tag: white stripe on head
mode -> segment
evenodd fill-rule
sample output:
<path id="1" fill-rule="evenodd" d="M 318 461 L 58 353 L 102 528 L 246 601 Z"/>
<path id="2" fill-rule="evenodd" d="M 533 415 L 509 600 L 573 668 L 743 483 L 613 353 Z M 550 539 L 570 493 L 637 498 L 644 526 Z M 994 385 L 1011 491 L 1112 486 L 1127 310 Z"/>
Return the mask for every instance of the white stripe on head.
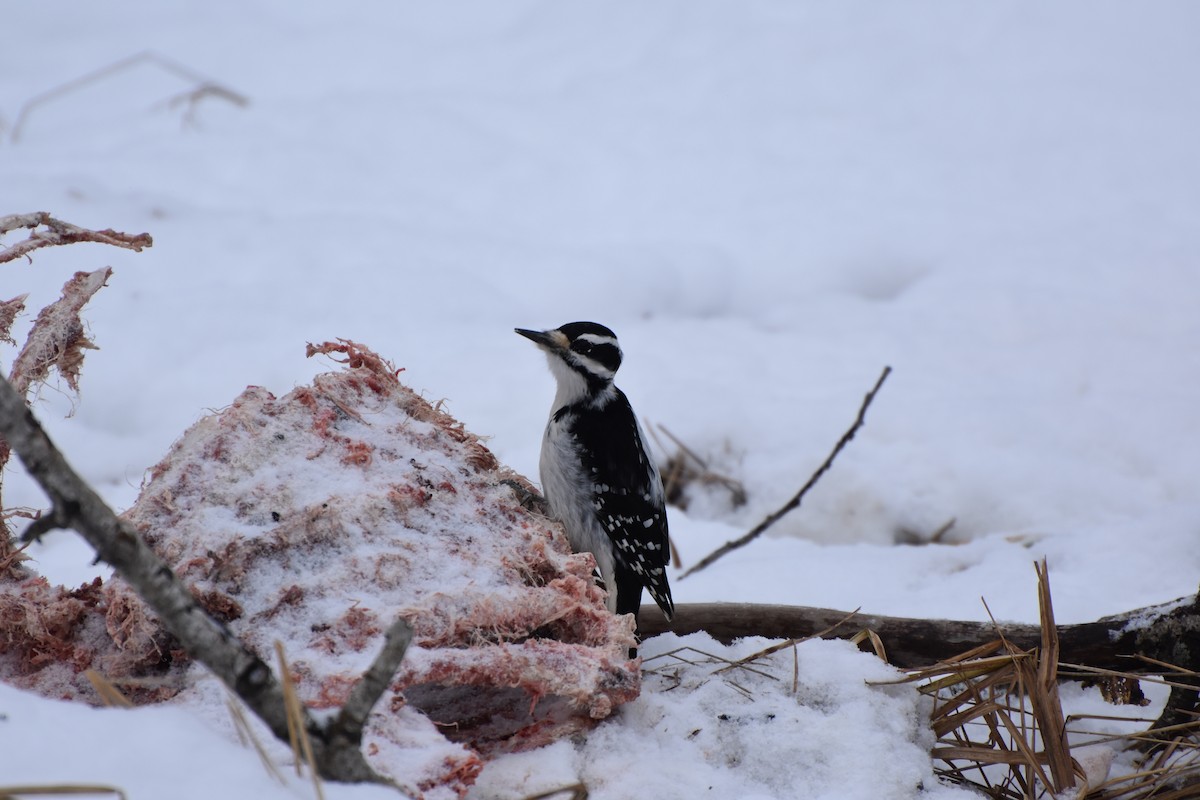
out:
<path id="1" fill-rule="evenodd" d="M 620 348 L 615 337 L 592 333 L 585 333 L 578 336 L 577 340 L 586 341 L 595 344 L 611 344 Z"/>
<path id="2" fill-rule="evenodd" d="M 572 357 L 574 361 L 596 377 L 603 380 L 612 380 L 615 375 L 615 371 L 608 368 L 588 356 L 576 353 L 572 353 Z"/>

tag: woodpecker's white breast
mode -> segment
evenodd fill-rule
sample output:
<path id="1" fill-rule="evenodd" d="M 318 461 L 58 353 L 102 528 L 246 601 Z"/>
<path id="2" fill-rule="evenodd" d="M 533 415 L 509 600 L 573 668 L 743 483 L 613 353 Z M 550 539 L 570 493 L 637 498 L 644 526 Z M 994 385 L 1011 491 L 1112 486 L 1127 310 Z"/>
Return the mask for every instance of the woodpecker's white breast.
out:
<path id="1" fill-rule="evenodd" d="M 571 411 L 564 413 L 552 413 L 543 438 L 539 469 L 543 490 L 553 516 L 562 522 L 573 552 L 592 552 L 608 589 L 610 611 L 616 608 L 615 565 L 611 540 L 596 517 L 596 507 L 593 501 L 593 489 L 596 477 L 585 473 L 578 448 L 570 429 L 574 419 Z M 556 401 L 555 410 L 563 409 Z"/>

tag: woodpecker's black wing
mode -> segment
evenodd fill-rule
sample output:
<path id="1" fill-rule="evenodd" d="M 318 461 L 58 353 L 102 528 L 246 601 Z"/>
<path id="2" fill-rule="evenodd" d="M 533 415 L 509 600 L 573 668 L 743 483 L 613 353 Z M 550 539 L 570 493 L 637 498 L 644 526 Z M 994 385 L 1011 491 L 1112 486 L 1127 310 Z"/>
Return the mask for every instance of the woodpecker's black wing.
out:
<path id="1" fill-rule="evenodd" d="M 673 616 L 674 608 L 665 568 L 669 558 L 668 526 L 664 495 L 659 475 L 647 452 L 633 411 L 625 395 L 614 387 L 612 397 L 599 408 L 593 407 L 586 413 L 573 415 L 570 432 L 576 444 L 586 474 L 592 478 L 591 495 L 596 518 L 613 542 L 617 563 L 618 613 L 635 613 L 640 605 L 641 587 L 645 587 L 669 620 Z"/>

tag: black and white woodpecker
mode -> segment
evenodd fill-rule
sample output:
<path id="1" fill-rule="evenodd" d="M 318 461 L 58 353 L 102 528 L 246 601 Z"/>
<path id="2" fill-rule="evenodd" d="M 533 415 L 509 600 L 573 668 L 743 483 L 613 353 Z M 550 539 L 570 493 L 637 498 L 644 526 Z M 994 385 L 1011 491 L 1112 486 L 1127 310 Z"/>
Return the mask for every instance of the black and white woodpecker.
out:
<path id="1" fill-rule="evenodd" d="M 675 613 L 665 569 L 669 559 L 668 527 L 663 488 L 658 469 L 646 450 L 644 435 L 627 397 L 612 381 L 623 357 L 616 336 L 610 329 L 593 322 L 573 322 L 545 332 L 516 328 L 517 333 L 535 342 L 545 353 L 558 386 L 540 450 L 540 479 L 552 515 L 563 523 L 573 551 L 593 553 L 607 591 L 610 612 L 637 615 L 644 587 L 668 619 Z"/>

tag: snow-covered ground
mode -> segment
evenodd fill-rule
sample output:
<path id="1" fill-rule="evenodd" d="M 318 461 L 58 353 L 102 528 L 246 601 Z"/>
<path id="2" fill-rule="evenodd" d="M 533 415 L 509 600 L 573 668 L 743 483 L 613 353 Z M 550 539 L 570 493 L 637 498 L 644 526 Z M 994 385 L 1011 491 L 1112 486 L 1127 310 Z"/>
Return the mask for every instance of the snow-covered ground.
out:
<path id="1" fill-rule="evenodd" d="M 69 457 L 117 508 L 133 502 L 143 473 L 190 423 L 254 383 L 281 394 L 330 366 L 304 359 L 304 342 L 346 337 L 365 343 L 406 369 L 404 380 L 482 434 L 503 462 L 534 476 L 541 430 L 553 390 L 543 357 L 511 330 L 592 318 L 617 330 L 627 355 L 618 380 L 650 426 L 662 425 L 748 489 L 749 503 L 734 511 L 717 491 L 672 514 L 672 534 L 686 565 L 746 529 L 791 496 L 827 454 L 885 364 L 895 368 L 869 413 L 866 426 L 807 500 L 768 537 L 673 586 L 676 601 L 769 601 L 938 617 L 985 618 L 981 595 L 998 619 L 1035 620 L 1034 559 L 1048 558 L 1059 621 L 1077 622 L 1194 593 L 1200 573 L 1200 314 L 1200 50 L 1194 46 L 1200 8 L 1187 2 L 1013 4 L 768 2 L 344 4 L 305 7 L 275 2 L 82 5 L 51 1 L 6 8 L 0 68 L 0 214 L 45 210 L 82 226 L 152 233 L 156 245 L 142 254 L 79 245 L 0 267 L 0 299 L 29 292 L 31 310 L 49 303 L 72 271 L 112 265 L 116 274 L 85 312 L 100 350 L 87 355 L 80 400 L 46 388 L 36 409 Z M 832 644 L 813 643 L 804 672 L 847 708 L 840 733 L 798 719 L 787 779 L 766 779 L 769 761 L 720 759 L 729 739 L 672 748 L 669 736 L 715 709 L 699 689 L 677 705 L 655 685 L 586 743 L 513 758 L 484 772 L 478 796 L 520 797 L 549 787 L 541 776 L 586 781 L 597 799 L 645 795 L 639 781 L 674 778 L 678 796 L 851 797 L 853 789 L 826 782 L 833 753 L 884 723 L 848 711 L 866 700 L 868 666 Z M 114 781 L 138 797 L 297 797 L 308 787 L 276 788 L 252 752 L 170 708 L 125 713 L 65 707 L 0 689 L 0 783 Z M 147 49 L 249 99 L 244 108 L 211 94 L 190 106 L 168 101 L 197 85 L 149 60 L 21 110 L 42 93 Z M 882 742 L 894 782 L 870 797 L 912 797 L 927 769 L 915 730 L 900 725 Z M 33 551 L 41 569 L 70 584 L 93 574 L 89 554 L 66 533 Z M 13 467 L 5 473 L 5 503 L 39 506 L 41 497 Z M 377 789 L 333 787 L 333 798 L 392 796 Z M 929 535 L 954 519 L 941 544 L 894 544 Z"/>

